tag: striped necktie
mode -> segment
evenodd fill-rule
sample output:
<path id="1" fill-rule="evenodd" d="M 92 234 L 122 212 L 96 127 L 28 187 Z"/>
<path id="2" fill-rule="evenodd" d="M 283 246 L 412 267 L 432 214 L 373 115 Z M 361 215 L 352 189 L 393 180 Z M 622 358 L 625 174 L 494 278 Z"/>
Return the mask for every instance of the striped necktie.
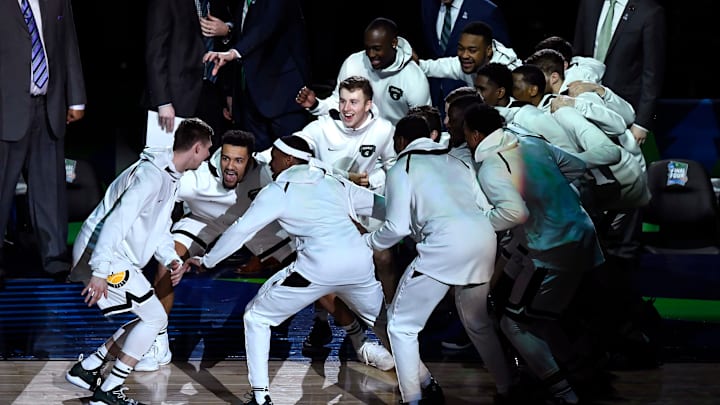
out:
<path id="1" fill-rule="evenodd" d="M 38 88 L 43 89 L 47 83 L 49 78 L 49 75 L 47 63 L 40 34 L 31 8 L 28 0 L 22 0 L 21 5 L 21 9 L 23 16 L 31 37 L 32 45 L 31 61 L 32 81 Z"/>
<path id="2" fill-rule="evenodd" d="M 207 17 L 209 13 L 209 0 L 195 0 L 195 4 L 198 17 L 203 18 Z M 210 62 L 206 62 L 205 65 L 203 77 L 205 80 L 209 80 L 210 82 L 215 83 L 218 77 L 212 75 L 212 71 L 214 67 L 214 63 Z M 202 36 L 202 37 L 206 52 L 213 51 L 214 43 L 214 38 Z"/>
<path id="3" fill-rule="evenodd" d="M 609 4 L 607 12 L 599 33 L 595 55 L 595 59 L 604 62 L 609 48 L 613 33 L 613 27 L 614 9 L 616 0 L 609 0 Z"/>
<path id="4" fill-rule="evenodd" d="M 440 46 L 444 53 L 447 46 L 452 30 L 452 15 L 451 11 L 452 7 L 452 3 L 445 5 L 446 9 L 441 33 L 440 42 Z"/>

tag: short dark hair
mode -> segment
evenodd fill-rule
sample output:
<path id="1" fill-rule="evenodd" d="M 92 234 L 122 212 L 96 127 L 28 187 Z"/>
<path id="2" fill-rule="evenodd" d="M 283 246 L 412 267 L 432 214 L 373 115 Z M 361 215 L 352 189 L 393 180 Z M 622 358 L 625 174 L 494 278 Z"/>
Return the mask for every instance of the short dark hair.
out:
<path id="1" fill-rule="evenodd" d="M 438 133 L 442 132 L 442 128 L 441 117 L 439 111 L 435 106 L 429 105 L 423 105 L 411 107 L 408 111 L 407 115 L 418 115 L 423 117 L 426 121 L 431 131 L 437 131 Z"/>
<path id="2" fill-rule="evenodd" d="M 221 145 L 228 145 L 244 147 L 247 149 L 249 155 L 252 155 L 255 151 L 255 138 L 253 134 L 249 132 L 241 130 L 227 130 L 222 136 L 221 141 Z"/>
<path id="3" fill-rule="evenodd" d="M 430 138 L 430 129 L 426 119 L 421 115 L 417 114 L 415 115 L 407 115 L 399 120 L 395 128 L 394 137 L 401 137 L 411 142 L 413 140 L 425 137 Z"/>
<path id="4" fill-rule="evenodd" d="M 466 34 L 484 37 L 486 43 L 491 44 L 493 40 L 493 32 L 491 27 L 487 24 L 481 21 L 473 21 L 464 26 L 461 34 Z"/>
<path id="5" fill-rule="evenodd" d="M 549 75 L 556 72 L 564 79 L 564 65 L 565 59 L 561 53 L 553 49 L 542 49 L 535 52 L 524 61 L 525 64 L 534 65 L 538 66 L 545 74 Z"/>
<path id="6" fill-rule="evenodd" d="M 544 74 L 540 67 L 536 65 L 530 64 L 526 64 L 517 67 L 511 72 L 514 74 L 521 74 L 523 80 L 530 85 L 534 85 L 537 86 L 540 93 L 544 95 L 547 82 Z"/>
<path id="7" fill-rule="evenodd" d="M 292 148 L 308 153 L 312 156 L 315 156 L 306 140 L 299 136 L 294 135 L 285 136 L 280 138 L 285 144 Z M 307 162 L 307 161 L 294 157 L 299 161 L 303 162 Z"/>
<path id="8" fill-rule="evenodd" d="M 475 104 L 468 107 L 465 111 L 465 118 L 464 123 L 465 127 L 471 130 L 475 130 L 487 136 L 496 130 L 503 127 L 505 121 L 498 111 L 498 110 L 485 104 Z"/>
<path id="9" fill-rule="evenodd" d="M 369 23 L 365 30 L 366 33 L 372 30 L 377 29 L 381 29 L 385 31 L 391 38 L 398 37 L 398 29 L 397 25 L 394 21 L 387 18 L 382 17 L 378 17 Z"/>
<path id="10" fill-rule="evenodd" d="M 464 96 L 470 95 L 474 95 L 479 96 L 478 90 L 473 87 L 467 86 L 461 86 L 449 92 L 445 97 L 444 101 L 448 104 L 450 104 L 457 99 Z"/>
<path id="11" fill-rule="evenodd" d="M 477 104 L 484 104 L 484 102 L 479 94 L 475 93 L 476 94 L 465 95 L 454 99 L 448 106 L 448 110 L 447 112 L 451 126 L 450 130 L 451 134 L 451 146 L 456 147 L 461 145 L 464 139 L 462 126 L 464 119 L 466 109 L 471 106 Z"/>
<path id="12" fill-rule="evenodd" d="M 200 141 L 210 143 L 212 142 L 213 130 L 207 123 L 198 118 L 187 118 L 182 121 L 175 132 L 174 136 L 173 151 L 177 151 L 180 152 L 189 150 L 195 143 Z"/>
<path id="13" fill-rule="evenodd" d="M 505 64 L 494 62 L 485 65 L 478 70 L 477 75 L 482 75 L 487 77 L 489 81 L 493 82 L 496 86 L 505 88 L 507 95 L 511 94 L 513 85 L 512 72 Z"/>
<path id="14" fill-rule="evenodd" d="M 481 95 L 477 93 L 463 95 L 452 100 L 452 102 L 448 103 L 448 110 L 453 110 L 458 109 L 463 110 L 469 106 L 473 104 L 484 104 L 484 102 Z"/>
<path id="15" fill-rule="evenodd" d="M 374 95 L 372 87 L 368 79 L 362 76 L 354 75 L 356 76 L 351 76 L 343 80 L 339 83 L 339 89 L 345 89 L 349 91 L 353 91 L 359 89 L 361 89 L 368 100 L 372 100 Z"/>
<path id="16" fill-rule="evenodd" d="M 544 49 L 552 49 L 560 52 L 563 57 L 565 61 L 569 63 L 572 58 L 574 54 L 573 47 L 571 43 L 565 39 L 559 36 L 551 36 L 544 39 L 537 43 L 534 50 L 537 51 Z"/>

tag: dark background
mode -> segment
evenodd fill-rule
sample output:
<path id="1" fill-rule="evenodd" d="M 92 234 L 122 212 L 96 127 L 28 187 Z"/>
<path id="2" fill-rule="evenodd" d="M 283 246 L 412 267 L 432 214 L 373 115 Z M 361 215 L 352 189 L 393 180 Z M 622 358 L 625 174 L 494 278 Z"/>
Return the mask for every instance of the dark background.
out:
<path id="1" fill-rule="evenodd" d="M 126 141 L 130 148 L 138 151 L 143 142 L 145 116 L 141 102 L 144 89 L 144 37 L 145 1 L 102 2 L 86 0 L 74 0 L 73 4 L 86 82 L 88 100 L 85 119 L 71 126 L 67 140 L 68 153 L 82 157 L 91 155 L 107 163 L 104 157 L 111 155 L 119 139 Z M 313 73 L 312 85 L 333 85 L 339 68 L 346 56 L 363 48 L 363 30 L 374 17 L 383 16 L 395 20 L 402 34 L 423 57 L 424 51 L 421 34 L 419 4 L 418 0 L 369 0 L 358 2 L 335 0 L 303 0 Z M 717 69 L 710 62 L 720 45 L 720 36 L 715 33 L 711 0 L 693 0 L 684 2 L 660 1 L 665 7 L 668 27 L 666 76 L 662 98 L 720 98 L 720 81 L 711 79 Z M 530 54 L 535 43 L 549 35 L 560 35 L 572 41 L 578 1 L 562 1 L 496 0 L 509 25 L 512 46 L 522 59 Z M 103 177 L 113 176 L 110 168 Z"/>

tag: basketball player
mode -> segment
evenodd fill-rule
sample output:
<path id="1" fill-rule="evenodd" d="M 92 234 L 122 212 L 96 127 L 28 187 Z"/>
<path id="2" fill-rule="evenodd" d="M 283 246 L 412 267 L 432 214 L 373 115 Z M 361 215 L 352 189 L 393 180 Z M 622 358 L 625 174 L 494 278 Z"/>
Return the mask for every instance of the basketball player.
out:
<path id="1" fill-rule="evenodd" d="M 213 130 L 199 119 L 186 119 L 176 129 L 172 152 L 168 149 L 146 149 L 141 155 L 140 160 L 121 173 L 110 185 L 103 199 L 83 224 L 73 250 L 74 266 L 70 278 L 86 283 L 81 293 L 89 307 L 97 304 L 105 316 L 128 312 L 133 313 L 137 318 L 123 325 L 92 355 L 76 363 L 66 374 L 67 381 L 82 388 L 94 390 L 89 404 L 136 404 L 134 400 L 127 398 L 123 384 L 141 357 L 150 347 L 156 335 L 167 326 L 167 314 L 141 270 L 153 256 L 170 269 L 180 269 L 183 263 L 174 248 L 169 226 L 179 181 L 183 172 L 196 169 L 208 158 Z M 114 365 L 103 381 L 101 371 L 111 355 L 116 358 Z"/>

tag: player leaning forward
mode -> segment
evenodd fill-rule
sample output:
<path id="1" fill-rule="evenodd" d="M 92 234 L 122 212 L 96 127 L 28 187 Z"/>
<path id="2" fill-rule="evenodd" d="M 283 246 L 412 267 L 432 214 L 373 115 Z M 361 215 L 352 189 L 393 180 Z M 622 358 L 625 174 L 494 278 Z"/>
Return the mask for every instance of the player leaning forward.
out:
<path id="1" fill-rule="evenodd" d="M 121 173 L 110 185 L 103 199 L 83 224 L 73 250 L 74 265 L 71 277 L 86 284 L 82 294 L 89 306 L 97 304 L 105 316 L 131 311 L 137 318 L 120 327 L 95 353 L 75 364 L 66 374 L 66 379 L 73 384 L 94 391 L 90 404 L 132 404 L 137 403 L 125 396 L 123 383 L 144 353 L 149 349 L 159 331 L 166 327 L 168 318 L 163 307 L 141 270 L 153 256 L 172 270 L 182 268 L 182 261 L 176 252 L 170 230 L 170 222 L 180 177 L 184 171 L 197 169 L 208 156 L 213 129 L 199 119 L 189 119 L 182 122 L 175 133 L 174 149 L 146 149 L 142 154 L 140 160 Z M 117 358 L 110 373 L 100 383 L 102 367 L 111 356 Z"/>
<path id="2" fill-rule="evenodd" d="M 377 317 L 384 308 L 382 288 L 375 276 L 371 250 L 364 242 L 353 221 L 357 214 L 370 215 L 373 203 L 372 193 L 343 179 L 333 176 L 324 164 L 312 158 L 307 142 L 295 135 L 277 139 L 273 145 L 270 165 L 275 181 L 262 189 L 244 216 L 232 225 L 220 238 L 212 250 L 201 258 L 192 258 L 187 262 L 211 268 L 215 266 L 253 236 L 262 227 L 275 220 L 291 235 L 296 236 L 297 260 L 270 278 L 246 307 L 244 318 L 248 372 L 248 376 L 254 395 L 249 404 L 271 404 L 269 389 L 268 362 L 271 326 L 276 326 L 321 297 L 331 293 L 337 294 L 367 324 L 374 325 Z M 183 276 L 184 268 L 172 274 L 174 281 Z"/>

